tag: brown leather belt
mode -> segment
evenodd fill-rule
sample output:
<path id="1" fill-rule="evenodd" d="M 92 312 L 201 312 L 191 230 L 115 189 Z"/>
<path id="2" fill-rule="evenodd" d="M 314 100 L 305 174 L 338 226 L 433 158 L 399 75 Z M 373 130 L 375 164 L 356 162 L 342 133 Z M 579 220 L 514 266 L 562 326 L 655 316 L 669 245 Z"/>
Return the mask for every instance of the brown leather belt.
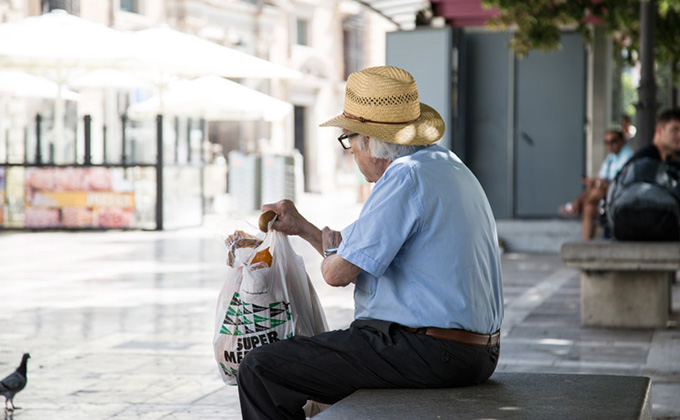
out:
<path id="1" fill-rule="evenodd" d="M 500 340 L 500 330 L 490 335 L 481 334 L 458 329 L 445 329 L 434 327 L 429 327 L 415 328 L 404 326 L 400 326 L 405 330 L 409 332 L 423 334 L 440 339 L 478 346 L 496 346 Z"/>

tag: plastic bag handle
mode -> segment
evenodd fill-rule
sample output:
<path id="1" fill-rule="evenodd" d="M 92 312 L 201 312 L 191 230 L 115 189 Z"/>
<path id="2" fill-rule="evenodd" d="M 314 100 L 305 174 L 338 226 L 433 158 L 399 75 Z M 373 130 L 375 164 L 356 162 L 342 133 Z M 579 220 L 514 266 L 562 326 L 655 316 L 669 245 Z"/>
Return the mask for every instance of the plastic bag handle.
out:
<path id="1" fill-rule="evenodd" d="M 287 281 L 285 277 L 286 272 L 282 262 L 283 258 L 279 255 L 277 259 L 276 250 L 277 246 L 275 245 L 280 245 L 281 241 L 287 240 L 282 233 L 274 230 L 270 230 L 267 235 L 274 235 L 270 250 L 272 258 L 276 260 L 276 264 L 278 269 L 281 274 L 281 279 L 285 298 L 291 307 L 290 309 L 289 309 L 292 315 L 291 320 L 293 324 L 293 330 L 295 330 L 296 320 L 296 316 L 293 310 L 292 306 L 293 302 L 290 298 L 288 288 Z"/>

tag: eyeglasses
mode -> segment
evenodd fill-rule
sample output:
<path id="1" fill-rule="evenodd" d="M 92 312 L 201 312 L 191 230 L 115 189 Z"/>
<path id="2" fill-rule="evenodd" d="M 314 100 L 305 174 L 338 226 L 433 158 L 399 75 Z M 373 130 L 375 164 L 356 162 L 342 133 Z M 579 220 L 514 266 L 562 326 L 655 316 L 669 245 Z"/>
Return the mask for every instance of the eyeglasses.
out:
<path id="1" fill-rule="evenodd" d="M 359 135 L 359 133 L 353 133 L 349 134 L 344 134 L 340 135 L 337 139 L 340 143 L 343 148 L 343 149 L 347 150 L 351 149 L 351 144 L 349 139 L 351 138 Z"/>
<path id="2" fill-rule="evenodd" d="M 619 140 L 618 138 L 615 138 L 611 139 L 605 139 L 604 143 L 607 145 L 613 144 L 618 142 Z"/>

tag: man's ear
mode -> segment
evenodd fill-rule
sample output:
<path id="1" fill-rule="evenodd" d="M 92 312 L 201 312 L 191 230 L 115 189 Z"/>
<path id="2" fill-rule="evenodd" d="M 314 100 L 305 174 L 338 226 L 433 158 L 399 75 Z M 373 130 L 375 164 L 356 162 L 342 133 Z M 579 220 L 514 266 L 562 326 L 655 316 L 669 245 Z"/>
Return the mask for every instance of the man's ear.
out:
<path id="1" fill-rule="evenodd" d="M 655 126 L 655 135 L 661 134 L 660 133 L 663 128 L 664 124 L 660 123 L 657 123 Z"/>
<path id="2" fill-rule="evenodd" d="M 364 150 L 368 150 L 370 153 L 369 142 L 370 136 L 362 136 L 363 138 L 363 148 Z"/>

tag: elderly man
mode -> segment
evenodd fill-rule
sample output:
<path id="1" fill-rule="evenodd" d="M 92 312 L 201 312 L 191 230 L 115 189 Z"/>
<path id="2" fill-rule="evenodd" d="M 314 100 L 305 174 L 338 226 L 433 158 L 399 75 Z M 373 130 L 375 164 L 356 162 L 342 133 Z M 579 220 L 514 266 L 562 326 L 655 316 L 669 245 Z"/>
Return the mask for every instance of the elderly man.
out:
<path id="1" fill-rule="evenodd" d="M 561 213 L 567 216 L 576 216 L 582 214 L 582 239 L 587 240 L 594 239 L 596 228 L 596 220 L 599 214 L 601 200 L 605 197 L 609 185 L 633 155 L 633 151 L 626 143 L 626 138 L 623 132 L 616 130 L 608 130 L 605 134 L 604 143 L 608 153 L 600 168 L 597 178 L 582 178 L 585 189 L 573 202 L 568 203 L 560 209 Z"/>
<path id="2" fill-rule="evenodd" d="M 655 133 L 651 144 L 637 151 L 630 161 L 645 157 L 664 162 L 668 161 L 677 167 L 680 156 L 680 108 L 675 108 L 666 110 L 660 114 L 657 120 L 655 128 Z"/>
<path id="3" fill-rule="evenodd" d="M 329 332 L 312 337 L 294 337 L 249 351 L 239 368 L 238 379 L 242 415 L 246 419 L 304 419 L 303 405 L 309 400 L 333 404 L 360 388 L 433 388 L 472 385 L 486 380 L 495 369 L 499 355 L 499 331 L 503 315 L 501 272 L 495 221 L 485 194 L 475 176 L 451 151 L 434 144 L 442 137 L 446 126 L 437 111 L 419 101 L 415 80 L 403 69 L 387 66 L 370 68 L 351 74 L 347 81 L 344 112 L 321 125 L 343 128 L 343 134 L 338 138 L 343 148 L 350 150 L 358 167 L 368 182 L 376 183 L 357 220 L 340 232 L 314 226 L 299 214 L 292 202 L 286 201 L 262 206 L 262 211 L 273 210 L 278 216 L 273 228 L 289 235 L 299 235 L 325 256 L 321 268 L 324 279 L 331 286 L 354 285 L 355 319 L 348 329 Z"/>

